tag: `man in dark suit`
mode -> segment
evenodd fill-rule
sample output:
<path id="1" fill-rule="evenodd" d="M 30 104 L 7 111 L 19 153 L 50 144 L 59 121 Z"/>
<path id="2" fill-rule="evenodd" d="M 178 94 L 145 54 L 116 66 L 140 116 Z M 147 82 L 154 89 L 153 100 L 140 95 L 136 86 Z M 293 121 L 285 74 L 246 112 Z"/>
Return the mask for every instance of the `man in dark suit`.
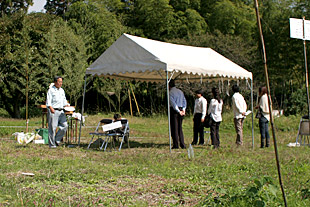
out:
<path id="1" fill-rule="evenodd" d="M 185 112 L 187 104 L 184 94 L 181 90 L 175 87 L 175 83 L 172 79 L 169 83 L 169 92 L 170 112 L 171 136 L 173 141 L 173 145 L 172 149 L 178 149 L 180 145 L 181 149 L 186 149 L 186 147 L 184 141 L 184 137 L 182 127 L 183 117 L 185 116 Z"/>

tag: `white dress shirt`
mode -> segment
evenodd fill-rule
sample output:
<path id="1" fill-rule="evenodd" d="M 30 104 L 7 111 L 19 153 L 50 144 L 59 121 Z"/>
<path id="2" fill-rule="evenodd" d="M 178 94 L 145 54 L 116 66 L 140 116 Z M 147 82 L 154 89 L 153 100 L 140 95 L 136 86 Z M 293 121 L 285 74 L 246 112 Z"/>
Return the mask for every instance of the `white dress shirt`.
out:
<path id="1" fill-rule="evenodd" d="M 237 92 L 232 96 L 233 110 L 234 114 L 234 118 L 238 119 L 242 118 L 246 117 L 241 114 L 245 112 L 246 112 L 247 108 L 247 105 L 245 101 L 243 96 L 238 92 Z"/>
<path id="2" fill-rule="evenodd" d="M 209 105 L 208 112 L 208 114 L 212 114 L 210 115 L 212 119 L 216 122 L 218 122 L 222 121 L 222 114 L 221 116 L 223 103 L 222 99 L 219 103 L 217 99 L 211 99 L 211 101 Z"/>
<path id="3" fill-rule="evenodd" d="M 47 107 L 52 106 L 54 108 L 61 108 L 61 109 L 68 104 L 66 98 L 64 90 L 62 88 L 58 88 L 55 86 L 53 86 L 48 90 L 47 95 L 47 99 L 46 103 Z"/>
<path id="4" fill-rule="evenodd" d="M 169 92 L 169 101 L 171 108 L 172 106 L 174 110 L 179 113 L 180 112 L 179 107 L 183 107 L 181 108 L 185 111 L 187 104 L 184 94 L 181 90 L 175 87 L 172 87 Z"/>
<path id="5" fill-rule="evenodd" d="M 196 99 L 195 101 L 194 112 L 194 116 L 197 113 L 201 113 L 202 115 L 201 119 L 204 119 L 206 115 L 207 107 L 207 101 L 202 95 L 201 97 Z"/>

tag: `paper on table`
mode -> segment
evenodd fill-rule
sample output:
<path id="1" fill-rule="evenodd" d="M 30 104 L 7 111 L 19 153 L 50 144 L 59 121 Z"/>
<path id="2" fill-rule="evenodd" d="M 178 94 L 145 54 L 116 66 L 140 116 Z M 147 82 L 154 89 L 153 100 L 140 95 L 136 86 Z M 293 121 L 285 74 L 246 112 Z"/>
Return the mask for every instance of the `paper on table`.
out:
<path id="1" fill-rule="evenodd" d="M 68 106 L 63 108 L 65 109 L 63 110 L 68 111 L 75 111 L 75 108 L 71 106 Z"/>

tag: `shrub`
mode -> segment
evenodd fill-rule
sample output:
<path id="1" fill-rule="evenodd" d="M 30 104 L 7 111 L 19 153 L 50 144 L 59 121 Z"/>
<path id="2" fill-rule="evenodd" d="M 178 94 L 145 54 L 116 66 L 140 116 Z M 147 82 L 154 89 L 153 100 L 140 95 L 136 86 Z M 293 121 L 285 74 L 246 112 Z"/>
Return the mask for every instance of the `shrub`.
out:
<path id="1" fill-rule="evenodd" d="M 306 94 L 305 89 L 297 89 L 296 91 L 292 92 L 290 97 L 289 97 L 285 100 L 286 110 L 284 110 L 284 114 L 287 116 L 290 115 L 303 114 L 307 112 L 307 98 Z"/>

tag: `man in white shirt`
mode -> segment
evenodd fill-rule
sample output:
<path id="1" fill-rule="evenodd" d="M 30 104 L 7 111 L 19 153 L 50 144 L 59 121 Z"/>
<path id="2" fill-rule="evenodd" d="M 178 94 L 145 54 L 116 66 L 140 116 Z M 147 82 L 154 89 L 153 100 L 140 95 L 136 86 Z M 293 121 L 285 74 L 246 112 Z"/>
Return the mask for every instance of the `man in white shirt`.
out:
<path id="1" fill-rule="evenodd" d="M 235 129 L 237 134 L 236 143 L 238 145 L 243 145 L 243 124 L 247 108 L 247 105 L 245 101 L 243 96 L 239 93 L 239 86 L 233 84 L 232 89 L 234 93 L 234 94 L 232 97 L 232 101 L 234 117 L 234 121 Z"/>
<path id="2" fill-rule="evenodd" d="M 203 145 L 204 143 L 204 128 L 203 123 L 205 119 L 206 115 L 207 107 L 207 100 L 202 96 L 203 92 L 202 90 L 198 90 L 195 92 L 196 94 L 197 99 L 195 99 L 194 114 L 193 123 L 194 121 L 193 134 L 193 140 L 192 145 L 196 145 L 198 142 L 198 133 L 199 135 L 199 145 Z"/>
<path id="3" fill-rule="evenodd" d="M 175 83 L 172 79 L 169 83 L 169 93 L 170 113 L 171 134 L 173 142 L 173 146 L 172 149 L 178 149 L 180 145 L 181 149 L 185 149 L 186 147 L 184 141 L 184 137 L 183 133 L 182 126 L 183 117 L 185 116 L 185 112 L 187 104 L 184 94 L 181 90 L 175 87 Z"/>
<path id="4" fill-rule="evenodd" d="M 64 107 L 68 105 L 65 94 L 64 90 L 61 88 L 63 80 L 61 76 L 56 76 L 54 79 L 54 86 L 50 87 L 47 93 L 47 99 L 46 103 L 48 111 L 48 116 L 49 130 L 48 128 L 49 136 L 49 147 L 52 148 L 56 148 L 56 147 L 61 141 L 63 137 L 66 132 L 68 126 L 65 113 L 64 112 Z M 59 129 L 57 133 L 56 132 L 56 128 L 59 127 Z"/>

